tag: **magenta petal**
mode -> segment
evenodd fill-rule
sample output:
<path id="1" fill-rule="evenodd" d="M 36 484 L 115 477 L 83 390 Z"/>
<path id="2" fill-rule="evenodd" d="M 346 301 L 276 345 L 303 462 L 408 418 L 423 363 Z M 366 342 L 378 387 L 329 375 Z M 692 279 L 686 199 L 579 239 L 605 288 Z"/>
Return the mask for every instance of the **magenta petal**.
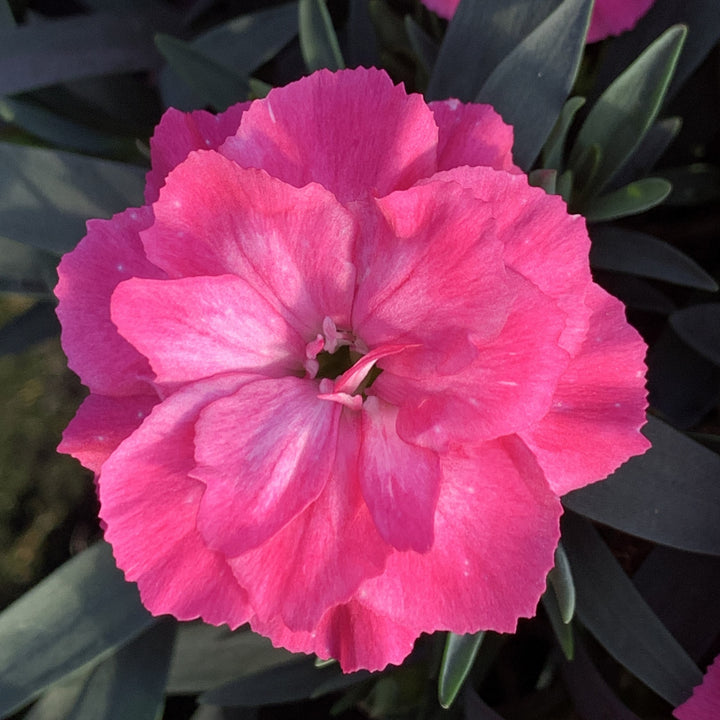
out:
<path id="1" fill-rule="evenodd" d="M 439 131 L 438 150 L 438 171 L 464 166 L 472 166 L 487 167 L 519 173 L 523 172 L 512 162 L 513 130 L 489 104 L 462 103 L 454 98 L 430 103 Z"/>
<path id="2" fill-rule="evenodd" d="M 475 199 L 471 192 L 451 183 L 440 182 L 425 184 L 394 193 L 375 202 L 383 216 L 375 219 L 368 209 L 363 225 L 364 235 L 356 250 L 359 285 L 353 310 L 353 329 L 370 347 L 381 344 L 422 343 L 427 353 L 432 353 L 438 365 L 445 360 L 462 366 L 474 353 L 469 343 L 470 337 L 484 340 L 496 336 L 504 325 L 513 297 L 513 290 L 508 284 L 502 256 L 503 249 L 496 236 L 490 206 Z"/>
<path id="3" fill-rule="evenodd" d="M 673 716 L 679 720 L 716 720 L 720 715 L 720 656 L 718 656 L 708 668 L 702 683 L 694 688 L 692 696 L 674 710 Z"/>
<path id="4" fill-rule="evenodd" d="M 156 394 L 118 397 L 111 397 L 92 394 L 86 398 L 65 430 L 58 451 L 72 455 L 87 468 L 99 473 L 102 465 L 122 441 L 137 429 L 159 399 Z"/>
<path id="5" fill-rule="evenodd" d="M 514 632 L 518 617 L 534 616 L 537 603 L 545 587 L 545 579 L 554 562 L 554 553 L 559 537 L 560 501 L 550 490 L 533 456 L 517 438 L 510 437 L 484 444 L 470 454 L 457 453 L 443 458 L 443 476 L 435 519 L 435 541 L 430 551 L 424 554 L 395 552 L 388 559 L 384 573 L 365 582 L 358 591 L 357 598 L 370 608 L 387 613 L 398 623 L 414 629 L 416 634 L 443 629 L 459 633 L 476 632 L 481 629 L 502 632 Z"/>
<path id="6" fill-rule="evenodd" d="M 121 335 L 148 358 L 159 382 L 188 382 L 229 371 L 245 371 L 272 376 L 303 372 L 301 360 L 305 345 L 302 339 L 261 295 L 240 278 L 232 275 L 201 277 L 162 281 L 131 279 L 120 284 L 113 295 L 111 305 L 112 318 Z"/>
<path id="7" fill-rule="evenodd" d="M 216 399 L 234 391 L 244 377 L 224 377 L 193 384 L 171 396 L 155 407 L 141 427 L 125 440 L 104 464 L 99 482 L 100 514 L 106 525 L 105 537 L 112 545 L 116 560 L 128 580 L 137 582 L 144 605 L 154 614 L 170 613 L 182 621 L 201 617 L 207 622 L 235 627 L 247 621 L 251 614 L 245 593 L 235 580 L 224 556 L 207 548 L 195 524 L 204 486 L 188 474 L 194 465 L 193 450 L 194 424 L 202 407 Z"/>
<path id="8" fill-rule="evenodd" d="M 272 623 L 274 618 L 281 617 L 284 624 L 296 631 L 313 631 L 328 608 L 350 599 L 362 581 L 381 572 L 391 548 L 380 537 L 364 501 L 358 480 L 359 426 L 360 421 L 358 413 L 344 413 L 339 423 L 334 479 L 326 484 L 318 498 L 301 513 L 259 547 L 232 559 L 230 563 L 240 584 L 246 588 L 257 615 L 263 622 Z"/>
<path id="9" fill-rule="evenodd" d="M 242 115 L 249 106 L 250 102 L 237 104 L 216 115 L 202 110 L 187 113 L 171 108 L 164 113 L 150 141 L 152 169 L 147 173 L 146 180 L 145 201 L 150 204 L 156 200 L 169 172 L 183 161 L 191 151 L 201 149 L 217 149 L 229 136 L 234 134 L 239 126 Z"/>
<path id="10" fill-rule="evenodd" d="M 634 28 L 638 21 L 649 9 L 653 4 L 655 0 L 596 0 L 592 13 L 590 26 L 588 30 L 586 41 L 590 43 L 596 42 L 610 36 L 616 36 L 627 30 Z"/>
<path id="11" fill-rule="evenodd" d="M 475 343 L 476 358 L 455 375 L 428 372 L 423 355 L 425 349 L 409 350 L 382 360 L 384 371 L 374 382 L 372 389 L 379 397 L 400 407 L 397 426 L 399 435 L 408 442 L 444 452 L 453 441 L 474 444 L 530 427 L 548 413 L 558 381 L 570 358 L 557 342 L 564 325 L 564 316 L 555 303 L 522 277 L 509 270 L 508 286 L 515 288 L 516 297 L 505 326 L 497 337 L 484 343 Z"/>
<path id="12" fill-rule="evenodd" d="M 343 408 L 337 403 L 317 399 L 317 383 L 307 379 L 288 377 L 279 379 L 257 380 L 244 385 L 237 393 L 209 404 L 202 412 L 196 426 L 195 445 L 196 466 L 191 475 L 206 484 L 198 518 L 198 526 L 208 545 L 232 557 L 258 546 L 287 524 L 317 498 L 332 475 L 337 445 L 338 421 Z"/>
<path id="13" fill-rule="evenodd" d="M 170 174 L 158 200 L 154 205 L 155 223 L 141 236 L 148 256 L 174 278 L 191 276 L 234 274 L 244 279 L 295 326 L 307 333 L 306 341 L 314 338 L 328 314 L 338 324 L 345 326 L 348 322 L 355 280 L 351 251 L 356 232 L 353 218 L 332 195 L 316 184 L 297 189 L 258 170 L 244 169 L 214 151 L 192 154 Z"/>
<path id="14" fill-rule="evenodd" d="M 651 444 L 638 430 L 646 423 L 647 394 L 645 388 L 645 345 L 639 334 L 626 322 L 623 305 L 594 284 L 589 290 L 586 301 L 592 311 L 587 338 L 561 378 L 554 397 L 551 410 L 538 425 L 521 434 L 538 459 L 546 474 L 551 488 L 559 495 L 605 477 L 630 457 L 645 452 Z"/>
<path id="15" fill-rule="evenodd" d="M 147 260 L 137 233 L 152 222 L 152 213 L 148 208 L 130 209 L 107 220 L 90 220 L 87 224 L 88 233 L 74 250 L 64 256 L 58 268 L 59 281 L 54 291 L 59 300 L 57 314 L 62 326 L 62 344 L 70 366 L 94 393 L 114 396 L 144 394 L 151 391 L 151 383 L 154 378 L 147 360 L 119 334 L 110 317 L 110 297 L 118 284 L 130 277 L 160 278 L 166 275 Z"/>
<path id="16" fill-rule="evenodd" d="M 480 167 L 462 167 L 437 174 L 431 181 L 454 181 L 471 190 L 476 198 L 488 204 L 487 210 L 496 220 L 495 233 L 503 244 L 505 262 L 555 300 L 567 316 L 565 330 L 560 339 L 560 345 L 573 354 L 584 338 L 590 313 L 582 302 L 578 302 L 592 281 L 588 261 L 590 243 L 584 220 L 580 215 L 569 215 L 564 201 L 558 196 L 549 195 L 539 188 L 529 186 L 526 176 L 499 172 Z"/>
<path id="17" fill-rule="evenodd" d="M 448 20 L 452 18 L 459 4 L 460 0 L 422 0 L 423 3 L 431 10 L 435 12 L 439 16 Z"/>
<path id="18" fill-rule="evenodd" d="M 360 457 L 360 481 L 364 497 L 381 536 L 398 550 L 428 551 L 433 543 L 433 524 L 441 477 L 440 464 L 436 453 L 407 443 L 399 437 L 396 430 L 397 408 L 374 397 L 369 397 L 364 404 L 362 416 L 362 443 Z"/>
<path id="19" fill-rule="evenodd" d="M 329 609 L 313 631 L 292 631 L 277 617 L 263 621 L 255 617 L 249 622 L 254 630 L 269 637 L 276 646 L 284 647 L 294 652 L 313 653 L 323 659 L 336 659 L 345 673 L 363 669 L 374 671 L 383 669 L 389 664 L 399 665 L 411 652 L 418 633 L 412 629 L 398 623 L 380 611 L 368 608 L 356 599 Z"/>
<path id="20" fill-rule="evenodd" d="M 407 95 L 402 86 L 396 86 L 383 70 L 358 68 L 351 71 L 330 72 L 322 70 L 282 88 L 271 90 L 265 99 L 254 102 L 243 118 L 236 136 L 229 138 L 221 148 L 222 153 L 244 167 L 263 168 L 271 175 L 297 187 L 316 181 L 327 188 L 344 203 L 373 196 L 383 196 L 396 189 L 408 187 L 420 178 L 430 176 L 436 169 L 437 128 L 431 112 L 420 95 Z"/>

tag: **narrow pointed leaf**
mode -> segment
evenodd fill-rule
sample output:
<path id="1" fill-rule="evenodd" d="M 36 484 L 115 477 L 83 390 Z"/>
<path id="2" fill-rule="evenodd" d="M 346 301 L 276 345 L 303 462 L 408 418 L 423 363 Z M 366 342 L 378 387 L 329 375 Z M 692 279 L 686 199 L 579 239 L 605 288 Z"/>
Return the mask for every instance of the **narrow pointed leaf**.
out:
<path id="1" fill-rule="evenodd" d="M 343 676 L 338 665 L 332 665 L 322 668 L 316 668 L 313 661 L 308 657 L 248 675 L 204 693 L 199 697 L 199 702 L 203 704 L 230 706 L 258 706 L 297 701 L 310 698 L 327 680 Z M 363 672 L 348 675 L 343 677 L 359 676 L 363 680 L 370 674 Z"/>
<path id="2" fill-rule="evenodd" d="M 370 3 L 366 0 L 350 0 L 350 6 L 346 37 L 346 50 L 348 67 L 362 66 L 366 67 L 379 66 L 380 62 L 378 53 L 377 40 L 370 13 Z"/>
<path id="3" fill-rule="evenodd" d="M 484 636 L 483 631 L 475 634 L 460 635 L 453 633 L 448 633 L 440 669 L 438 681 L 438 699 L 443 708 L 449 708 L 452 704 L 471 670 Z"/>
<path id="4" fill-rule="evenodd" d="M 598 226 L 591 229 L 592 245 L 590 256 L 591 264 L 594 268 L 632 274 L 664 281 L 683 286 L 714 292 L 718 290 L 717 282 L 693 260 L 672 245 L 645 233 L 612 226 Z"/>
<path id="5" fill-rule="evenodd" d="M 542 155 L 542 163 L 543 167 L 559 170 L 563 169 L 566 141 L 568 132 L 573 121 L 579 109 L 585 104 L 585 98 L 576 96 L 570 98 L 566 101 L 560 114 L 543 148 Z"/>
<path id="6" fill-rule="evenodd" d="M 11 7 L 8 0 L 0 0 L 0 31 L 9 30 L 17 26 Z"/>
<path id="7" fill-rule="evenodd" d="M 633 153 L 655 120 L 664 98 L 688 30 L 682 26 L 676 26 L 669 29 L 639 56 L 607 89 L 593 106 L 581 128 L 571 154 L 570 165 L 575 168 L 585 150 L 596 143 L 602 150 L 602 157 L 599 166 L 582 190 L 585 197 L 597 194 Z"/>
<path id="8" fill-rule="evenodd" d="M 482 0 L 462 0 L 453 16 L 442 43 L 437 61 L 430 79 L 426 95 L 429 101 L 454 97 L 466 102 L 473 101 L 491 73 L 512 50 L 556 8 L 558 0 Z"/>
<path id="9" fill-rule="evenodd" d="M 717 365 L 720 365 L 720 303 L 708 303 L 688 307 L 677 311 L 670 316 L 670 324 L 681 339 L 697 352 Z"/>
<path id="10" fill-rule="evenodd" d="M 54 256 L 44 250 L 10 240 L 6 238 L 0 237 L 0 291 L 24 293 L 41 295 L 49 295 L 56 282 L 55 266 L 56 262 Z"/>
<path id="11" fill-rule="evenodd" d="M 92 671 L 92 665 L 84 671 L 80 671 L 50 686 L 25 714 L 22 720 L 67 720 L 69 714 L 77 702 L 87 681 L 89 675 Z"/>
<path id="12" fill-rule="evenodd" d="M 202 98 L 204 103 L 211 105 L 218 111 L 224 110 L 231 105 L 246 99 L 249 90 L 247 80 L 236 72 L 213 60 L 187 42 L 164 34 L 158 34 L 155 39 L 157 47 L 174 71 Z"/>
<path id="13" fill-rule="evenodd" d="M 561 616 L 562 622 L 566 624 L 570 623 L 574 615 L 576 598 L 575 591 L 570 565 L 562 545 L 563 544 L 559 544 L 555 553 L 555 565 L 548 575 L 548 579 L 553 590 Z"/>
<path id="14" fill-rule="evenodd" d="M 122 573 L 116 568 L 109 545 L 101 541 L 69 561 L 6 609 L 0 615 L 0 717 L 8 714 L 31 700 L 51 684 L 90 662 L 107 655 L 151 625 L 155 621 L 140 603 L 136 586 L 125 582 Z"/>
<path id="15" fill-rule="evenodd" d="M 130 15 L 121 17 L 112 13 L 93 13 L 88 15 L 76 14 L 68 17 L 0 30 L 0 95 L 12 94 L 82 78 L 118 73 L 129 73 L 156 68 L 161 60 L 153 45 L 152 30 L 141 18 Z"/>
<path id="16" fill-rule="evenodd" d="M 165 685 L 176 626 L 174 622 L 165 620 L 156 624 L 96 666 L 88 679 L 81 694 L 67 720 L 125 720 L 129 718 L 136 720 L 154 720 L 159 717 L 164 706 Z"/>
<path id="17" fill-rule="evenodd" d="M 575 79 L 584 48 L 593 0 L 564 0 L 561 5 L 542 22 L 501 61 L 485 82 L 475 98 L 477 102 L 490 103 L 514 129 L 513 157 L 519 166 L 527 171 L 539 153 L 559 115 Z"/>
<path id="18" fill-rule="evenodd" d="M 663 178 L 645 178 L 629 184 L 611 193 L 590 200 L 584 209 L 584 213 L 588 222 L 597 222 L 613 220 L 641 213 L 662 203 L 672 190 L 672 184 Z"/>
<path id="19" fill-rule="evenodd" d="M 643 432 L 654 445 L 644 455 L 632 458 L 606 480 L 569 493 L 563 497 L 563 504 L 568 508 L 589 518 L 631 534 L 665 545 L 694 552 L 720 555 L 720 523 L 716 522 L 720 514 L 720 456 L 679 432 L 657 418 L 650 417 Z M 576 583 L 576 567 L 570 558 Z"/>
<path id="20" fill-rule="evenodd" d="M 416 56 L 425 72 L 429 74 L 436 62 L 438 53 L 438 46 L 433 40 L 418 24 L 410 15 L 405 16 L 405 27 L 410 41 Z"/>
<path id="21" fill-rule="evenodd" d="M 298 4 L 299 32 L 300 44 L 302 55 L 309 72 L 325 68 L 332 70 L 337 70 L 345 67 L 339 44 L 325 0 L 299 0 Z"/>
<path id="22" fill-rule="evenodd" d="M 73 248 L 85 233 L 85 223 L 88 217 L 107 217 L 130 206 L 142 204 L 145 170 L 136 166 L 59 151 L 25 147 L 7 143 L 0 143 L 0 165 L 3 169 L 0 179 L 0 235 L 44 249 L 59 255 Z"/>
<path id="23" fill-rule="evenodd" d="M 572 660 L 574 653 L 574 639 L 572 625 L 564 622 L 558 604 L 557 597 L 551 586 L 543 595 L 541 600 L 559 645 L 566 659 Z"/>
<path id="24" fill-rule="evenodd" d="M 577 592 L 577 612 L 580 620 L 613 657 L 669 703 L 675 707 L 689 696 L 694 686 L 701 682 L 702 674 L 696 665 L 648 606 L 591 525 L 578 516 L 566 515 L 563 520 L 563 537 L 575 580 Z"/>
<path id="25" fill-rule="evenodd" d="M 296 656 L 281 648 L 274 648 L 270 641 L 245 627 L 233 632 L 223 627 L 217 627 L 198 622 L 184 623 L 179 626 L 167 684 L 168 693 L 197 693 L 223 685 L 233 680 L 296 660 Z"/>

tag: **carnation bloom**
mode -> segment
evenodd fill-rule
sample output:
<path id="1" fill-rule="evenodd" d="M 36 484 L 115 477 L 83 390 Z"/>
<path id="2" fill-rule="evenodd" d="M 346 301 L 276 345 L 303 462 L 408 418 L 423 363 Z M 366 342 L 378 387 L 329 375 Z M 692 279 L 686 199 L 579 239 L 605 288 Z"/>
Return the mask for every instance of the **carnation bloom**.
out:
<path id="1" fill-rule="evenodd" d="M 591 281 L 585 221 L 568 213 L 562 200 L 531 186 L 511 161 L 512 131 L 490 107 L 449 101 L 426 104 L 420 95 L 409 95 L 380 70 L 357 70 L 316 74 L 220 114 L 167 112 L 155 132 L 144 207 L 88 223 L 87 236 L 61 262 L 57 292 L 65 353 L 91 392 L 65 433 L 61 448 L 96 472 L 105 534 L 127 579 L 135 581 L 150 612 L 236 627 L 245 622 L 280 646 L 338 659 L 345 671 L 402 662 L 421 631 L 514 631 L 518 617 L 534 615 L 559 536 L 560 495 L 605 476 L 630 456 L 644 451 L 644 344 L 625 320 L 623 306 Z"/>
<path id="2" fill-rule="evenodd" d="M 648 10 L 655 0 L 596 0 L 593 10 L 586 40 L 589 43 L 600 41 L 610 36 L 615 36 L 635 27 L 638 21 Z M 461 0 L 421 0 L 425 5 L 442 17 L 448 19 L 452 18 Z"/>
<path id="3" fill-rule="evenodd" d="M 708 668 L 702 683 L 695 688 L 691 697 L 674 710 L 673 716 L 679 720 L 714 720 L 720 717 L 720 656 L 718 656 Z"/>

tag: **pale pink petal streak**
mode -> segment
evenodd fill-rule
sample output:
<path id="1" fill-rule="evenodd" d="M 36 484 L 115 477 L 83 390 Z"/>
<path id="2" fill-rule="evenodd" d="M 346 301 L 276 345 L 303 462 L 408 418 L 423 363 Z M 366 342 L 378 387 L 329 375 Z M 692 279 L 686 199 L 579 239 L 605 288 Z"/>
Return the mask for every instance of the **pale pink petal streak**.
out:
<path id="1" fill-rule="evenodd" d="M 159 382 L 189 382 L 224 372 L 245 371 L 271 376 L 302 373 L 303 339 L 268 302 L 242 279 L 233 275 L 160 281 L 133 279 L 120 283 L 111 300 L 112 319 L 122 335 L 149 360 Z"/>
<path id="2" fill-rule="evenodd" d="M 234 394 L 211 403 L 200 413 L 194 441 L 196 465 L 191 474 L 206 485 L 198 517 L 198 527 L 209 546 L 233 557 L 258 546 L 280 530 L 317 498 L 334 472 L 339 418 L 343 410 L 342 405 L 317 399 L 317 383 L 304 379 L 288 377 L 275 379 L 259 379 L 245 385 Z"/>

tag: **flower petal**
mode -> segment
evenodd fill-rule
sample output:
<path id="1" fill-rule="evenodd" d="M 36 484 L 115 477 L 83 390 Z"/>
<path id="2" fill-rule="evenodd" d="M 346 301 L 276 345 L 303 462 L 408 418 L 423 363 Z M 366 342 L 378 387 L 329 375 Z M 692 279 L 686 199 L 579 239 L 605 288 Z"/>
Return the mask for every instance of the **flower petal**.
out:
<path id="1" fill-rule="evenodd" d="M 679 720 L 711 720 L 720 716 L 720 656 L 718 656 L 708 668 L 701 684 L 694 688 L 692 696 L 674 710 L 673 716 Z"/>
<path id="2" fill-rule="evenodd" d="M 398 550 L 428 551 L 433 543 L 433 525 L 441 477 L 439 460 L 435 453 L 407 443 L 399 437 L 396 430 L 397 408 L 374 397 L 368 397 L 363 406 L 362 421 L 362 443 L 360 457 L 360 479 L 363 495 L 381 536 Z"/>
<path id="3" fill-rule="evenodd" d="M 81 462 L 85 467 L 99 473 L 102 465 L 122 441 L 137 429 L 159 399 L 155 394 L 115 397 L 92 394 L 85 399 L 74 417 L 65 430 L 57 451 L 71 455 Z"/>
<path id="4" fill-rule="evenodd" d="M 438 152 L 438 170 L 442 171 L 464 166 L 481 166 L 517 173 L 523 172 L 513 163 L 512 155 L 513 137 L 513 128 L 505 123 L 497 112 L 488 104 L 463 103 L 455 99 L 450 99 L 429 103 L 439 129 Z"/>
<path id="5" fill-rule="evenodd" d="M 195 445 L 196 466 L 191 474 L 206 485 L 198 517 L 198 527 L 209 546 L 232 558 L 265 542 L 314 501 L 333 474 L 337 443 L 338 423 L 343 407 L 337 403 L 319 400 L 317 383 L 307 379 L 287 377 L 279 379 L 256 380 L 245 385 L 232 395 L 209 404 L 202 412 L 196 426 Z"/>
<path id="6" fill-rule="evenodd" d="M 360 281 L 353 310 L 353 330 L 371 347 L 382 344 L 422 343 L 427 354 L 432 354 L 438 366 L 446 362 L 445 373 L 465 364 L 475 355 L 470 338 L 485 340 L 496 336 L 504 325 L 513 299 L 513 290 L 507 281 L 502 255 L 502 246 L 497 240 L 489 205 L 476 201 L 471 192 L 451 183 L 428 183 L 377 200 L 382 217 L 373 217 L 368 210 L 363 223 L 363 236 L 356 249 L 356 264 Z"/>
<path id="7" fill-rule="evenodd" d="M 655 0 L 597 0 L 594 7 L 588 32 L 586 42 L 591 43 L 596 42 L 610 36 L 616 36 L 627 30 L 634 28 L 640 18 L 647 12 Z"/>
<path id="8" fill-rule="evenodd" d="M 169 172 L 183 161 L 191 151 L 201 149 L 217 149 L 228 137 L 236 132 L 243 114 L 251 104 L 247 102 L 233 105 L 224 112 L 215 115 L 203 110 L 194 111 L 189 113 L 170 108 L 164 113 L 150 141 L 151 161 L 152 168 L 146 175 L 145 201 L 149 204 L 156 200 Z"/>
<path id="9" fill-rule="evenodd" d="M 198 277 L 175 280 L 154 280 L 132 279 L 119 284 L 112 297 L 111 316 L 121 335 L 149 360 L 159 382 L 188 382 L 225 372 L 246 371 L 271 376 L 302 373 L 303 340 L 263 298 L 243 280 L 233 275 Z"/>
<path id="10" fill-rule="evenodd" d="M 283 624 L 297 632 L 315 630 L 326 610 L 338 603 L 348 601 L 362 581 L 381 572 L 391 548 L 380 537 L 362 496 L 358 475 L 360 420 L 358 413 L 343 413 L 339 424 L 333 480 L 327 483 L 318 498 L 300 514 L 259 547 L 232 559 L 230 563 L 240 584 L 245 588 L 258 617 L 265 623 L 273 623 L 273 618 L 280 617 Z"/>
<path id="11" fill-rule="evenodd" d="M 373 196 L 383 196 L 397 189 L 409 187 L 420 178 L 430 176 L 436 169 L 437 129 L 432 114 L 420 95 L 407 95 L 403 87 L 394 84 L 383 70 L 358 68 L 351 71 L 330 72 L 322 70 L 284 87 L 271 90 L 266 98 L 254 102 L 243 118 L 237 134 L 225 142 L 220 151 L 243 167 L 263 168 L 271 175 L 297 187 L 317 181 L 345 203 Z"/>
<path id="12" fill-rule="evenodd" d="M 397 429 L 400 436 L 408 442 L 443 452 L 454 442 L 475 444 L 532 426 L 548 412 L 558 380 L 568 364 L 568 355 L 557 343 L 566 318 L 554 302 L 528 281 L 512 271 L 508 271 L 508 285 L 515 288 L 515 300 L 507 321 L 499 335 L 490 341 L 474 344 L 476 355 L 472 362 L 454 374 L 442 374 L 429 370 L 424 354 L 425 349 L 408 349 L 401 353 L 382 359 L 383 372 L 375 381 L 370 390 L 381 398 L 399 407 Z"/>
<path id="13" fill-rule="evenodd" d="M 537 603 L 545 587 L 545 576 L 554 564 L 554 551 L 559 538 L 560 501 L 548 488 L 542 472 L 529 451 L 517 438 L 510 436 L 481 446 L 471 453 L 457 453 L 443 458 L 443 480 L 437 505 L 435 524 L 435 543 L 428 553 L 395 552 L 388 559 L 384 574 L 365 581 L 357 593 L 358 601 L 418 633 L 446 629 L 460 634 L 483 630 L 514 632 L 518 617 L 534 616 Z"/>
<path id="14" fill-rule="evenodd" d="M 626 321 L 622 304 L 593 284 L 585 300 L 593 311 L 586 340 L 560 379 L 550 412 L 534 427 L 521 434 L 543 468 L 553 491 L 560 495 L 605 477 L 630 457 L 645 452 L 651 444 L 638 430 L 646 423 L 647 394 L 645 387 L 645 344 L 637 333 Z"/>
<path id="15" fill-rule="evenodd" d="M 329 609 L 313 631 L 292 631 L 277 617 L 263 621 L 255 617 L 249 622 L 254 630 L 269 637 L 274 644 L 295 652 L 314 653 L 324 659 L 336 659 L 345 673 L 363 669 L 372 671 L 384 669 L 388 664 L 400 665 L 412 650 L 418 634 L 412 629 L 401 625 L 380 611 L 368 608 L 356 599 Z"/>
<path id="16" fill-rule="evenodd" d="M 169 175 L 158 201 L 154 205 L 155 223 L 141 236 L 148 256 L 174 278 L 201 275 L 236 274 L 248 282 L 296 327 L 307 335 L 306 342 L 315 337 L 327 315 L 342 327 L 348 324 L 355 274 L 351 261 L 351 249 L 356 233 L 353 218 L 332 195 L 316 184 L 297 189 L 267 175 L 264 171 L 244 169 L 215 152 L 194 152 Z"/>
<path id="17" fill-rule="evenodd" d="M 227 623 L 233 628 L 247 621 L 251 614 L 244 591 L 239 587 L 223 555 L 208 549 L 196 527 L 196 518 L 204 486 L 188 474 L 194 465 L 193 450 L 194 424 L 201 409 L 213 400 L 233 392 L 246 379 L 241 376 L 226 376 L 189 385 L 157 405 L 139 428 L 123 442 L 104 464 L 99 482 L 100 516 L 106 524 L 105 538 L 112 544 L 116 560 L 128 580 L 137 582 L 143 604 L 154 614 L 170 613 L 182 620 L 200 618 L 215 624 Z"/>
<path id="18" fill-rule="evenodd" d="M 58 268 L 59 281 L 54 291 L 59 301 L 57 314 L 62 326 L 61 340 L 70 367 L 94 393 L 117 396 L 149 393 L 154 378 L 147 360 L 119 334 L 110 317 L 110 297 L 118 284 L 129 277 L 160 278 L 166 275 L 146 259 L 137 232 L 151 223 L 153 213 L 147 208 L 127 210 L 109 220 L 90 220 L 87 224 L 88 233 L 73 251 L 64 256 Z"/>
<path id="19" fill-rule="evenodd" d="M 592 281 L 588 259 L 590 243 L 584 219 L 578 215 L 569 215 L 564 201 L 558 196 L 549 195 L 539 188 L 529 186 L 526 176 L 499 172 L 479 167 L 463 167 L 439 173 L 432 178 L 433 182 L 445 180 L 456 182 L 471 190 L 476 198 L 489 204 L 488 212 L 496 219 L 496 233 L 505 248 L 504 257 L 507 265 L 526 277 L 546 294 L 555 299 L 567 317 L 565 330 L 560 340 L 561 346 L 572 354 L 584 340 L 590 313 L 585 305 L 579 301 Z"/>

